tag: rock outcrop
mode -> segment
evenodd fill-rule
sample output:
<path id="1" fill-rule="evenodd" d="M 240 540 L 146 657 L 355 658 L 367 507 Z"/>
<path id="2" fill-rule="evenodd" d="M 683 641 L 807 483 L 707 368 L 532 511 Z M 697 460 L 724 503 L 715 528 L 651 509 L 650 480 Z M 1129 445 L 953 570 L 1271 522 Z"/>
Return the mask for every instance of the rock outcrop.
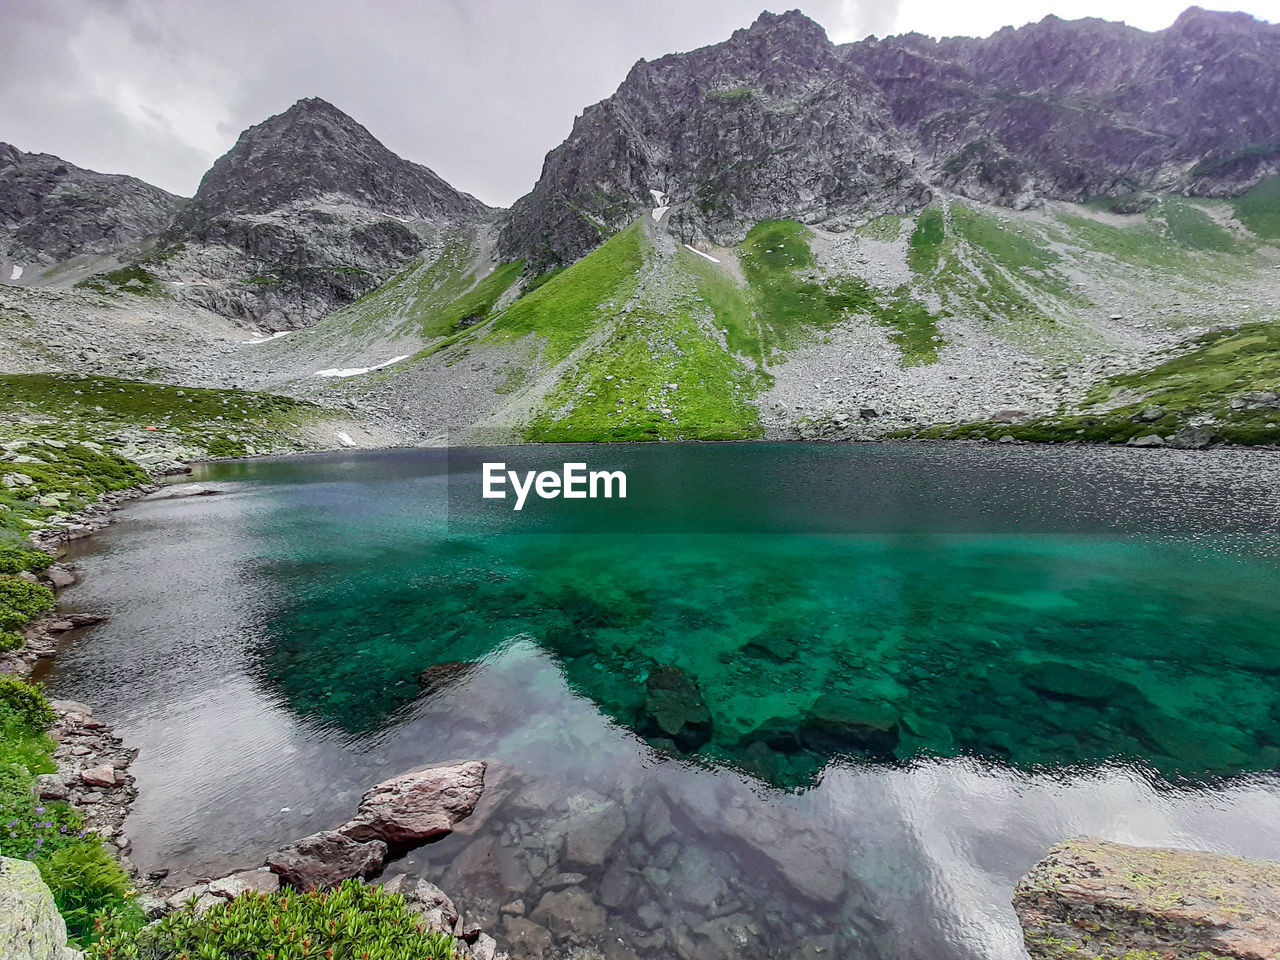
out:
<path id="1" fill-rule="evenodd" d="M 79 254 L 105 254 L 123 252 L 167 228 L 185 200 L 130 176 L 105 174 L 87 170 L 49 154 L 23 152 L 11 145 L 0 142 L 0 261 L 41 265 L 53 264 Z"/>
<path id="2" fill-rule="evenodd" d="M 1098 19 L 1067 21 L 1054 17 L 984 39 L 952 38 L 939 41 L 915 34 L 835 46 L 819 26 L 798 12 L 767 14 L 720 44 L 635 65 L 614 95 L 582 112 L 567 140 L 548 154 L 536 187 L 512 207 L 501 233 L 502 247 L 541 266 L 574 260 L 655 202 L 650 190 L 665 194 L 670 226 L 686 240 L 736 241 L 756 222 L 780 216 L 838 228 L 883 213 L 917 210 L 939 189 L 1018 209 L 1048 198 L 1078 201 L 1104 196 L 1132 212 L 1151 202 L 1150 191 L 1178 191 L 1207 196 L 1236 195 L 1280 168 L 1280 27 L 1243 14 L 1207 12 L 1193 6 L 1166 30 L 1151 33 Z"/>
<path id="3" fill-rule="evenodd" d="M 428 766 L 384 781 L 364 794 L 355 818 L 338 829 L 343 834 L 357 840 L 379 840 L 398 845 L 418 845 L 449 833 L 455 825 L 473 812 L 483 792 L 486 764 L 480 760 Z"/>
<path id="4" fill-rule="evenodd" d="M 0 857 L 0 956 L 8 960 L 69 960 L 77 954 L 67 947 L 67 932 L 65 923 L 57 909 L 51 892 L 42 879 L 36 865 L 28 861 Z"/>
<path id="5" fill-rule="evenodd" d="M 1082 837 L 1057 844 L 1017 885 L 1014 901 L 1029 952 L 1035 960 L 1080 960 L 1084 958 L 1159 957 L 1165 960 L 1198 960 L 1205 957 L 1259 960 L 1280 956 L 1280 864 L 1185 850 L 1135 847 Z"/>

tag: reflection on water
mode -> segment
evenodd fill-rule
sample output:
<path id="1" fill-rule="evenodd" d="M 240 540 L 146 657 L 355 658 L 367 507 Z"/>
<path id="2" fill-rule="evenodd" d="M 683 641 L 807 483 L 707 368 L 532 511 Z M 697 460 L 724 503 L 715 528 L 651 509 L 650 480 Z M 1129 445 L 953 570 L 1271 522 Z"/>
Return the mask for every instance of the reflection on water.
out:
<path id="1" fill-rule="evenodd" d="M 421 763 L 471 756 L 495 759 L 483 812 L 458 833 L 391 868 L 433 878 L 528 957 L 580 941 L 613 956 L 695 956 L 1015 957 L 1021 947 L 1009 900 L 1013 882 L 1052 842 L 1075 833 L 1280 857 L 1280 790 L 1271 774 L 1280 751 L 1277 560 L 1265 550 L 1213 549 L 1224 527 L 1274 524 L 1280 465 L 1265 457 L 931 448 L 930 468 L 998 507 L 1037 476 L 1067 485 L 1086 477 L 1100 514 L 1152 511 L 1181 541 L 1087 533 L 1071 522 L 1046 535 L 731 534 L 489 533 L 443 522 L 445 480 L 429 454 L 362 455 L 208 467 L 224 496 L 142 504 L 84 550 L 89 579 L 66 599 L 114 616 L 54 664 L 54 692 L 94 702 L 141 754 L 134 768 L 143 793 L 128 827 L 139 867 L 176 866 L 175 880 L 251 865 L 280 843 L 345 820 L 371 783 Z M 875 457 L 878 483 L 916 475 L 920 448 L 821 448 L 825 458 Z M 796 446 L 750 448 L 771 470 L 849 468 Z M 714 490 L 693 485 L 687 468 L 677 472 L 691 501 L 714 504 Z"/>

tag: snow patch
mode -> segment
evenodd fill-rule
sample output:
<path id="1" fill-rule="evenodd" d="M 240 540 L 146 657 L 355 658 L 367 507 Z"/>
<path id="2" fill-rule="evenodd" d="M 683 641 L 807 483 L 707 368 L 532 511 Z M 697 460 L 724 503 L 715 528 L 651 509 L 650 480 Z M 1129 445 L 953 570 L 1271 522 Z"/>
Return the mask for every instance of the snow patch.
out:
<path id="1" fill-rule="evenodd" d="M 656 205 L 651 214 L 654 221 L 660 221 L 663 215 L 669 210 L 669 206 L 666 201 L 667 193 L 651 188 L 650 192 Z"/>
<path id="2" fill-rule="evenodd" d="M 11 269 L 10 281 L 15 281 L 21 278 L 24 271 L 22 266 L 14 264 Z"/>
<path id="3" fill-rule="evenodd" d="M 697 249 L 689 244 L 685 243 L 684 247 L 699 256 L 713 263 L 719 264 L 721 261 L 714 257 Z"/>
<path id="4" fill-rule="evenodd" d="M 367 367 L 353 368 L 332 368 L 316 372 L 312 375 L 324 377 L 336 377 L 345 378 L 360 375 L 390 366 L 408 358 L 409 355 L 400 355 L 382 363 Z"/>
<path id="5" fill-rule="evenodd" d="M 254 339 L 243 341 L 239 343 L 248 345 L 265 343 L 287 335 L 293 331 L 279 331 L 268 336 L 263 336 L 256 333 Z"/>
<path id="6" fill-rule="evenodd" d="M 336 434 L 338 440 L 346 447 L 352 447 L 357 446 L 355 442 L 347 432 L 341 431 L 337 431 Z"/>

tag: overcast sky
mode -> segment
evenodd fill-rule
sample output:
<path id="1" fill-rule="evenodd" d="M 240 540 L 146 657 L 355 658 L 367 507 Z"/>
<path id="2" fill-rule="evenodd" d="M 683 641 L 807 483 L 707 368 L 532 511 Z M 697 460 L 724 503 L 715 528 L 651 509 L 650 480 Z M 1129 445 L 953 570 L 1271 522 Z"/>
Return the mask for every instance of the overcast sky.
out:
<path id="1" fill-rule="evenodd" d="M 756 18 L 765 0 L 306 0 L 0 0 L 0 139 L 28 151 L 53 153 L 92 170 L 129 173 L 181 195 L 192 195 L 209 164 L 233 144 L 240 131 L 306 96 L 322 96 L 350 114 L 395 152 L 432 168 L 455 185 L 494 205 L 506 205 L 533 186 L 546 152 L 564 139 L 580 109 L 611 94 L 634 62 L 718 42 Z M 774 11 L 797 5 L 840 42 L 913 30 L 937 36 L 980 35 L 1055 13 L 1066 18 L 1101 16 L 1153 31 L 1170 25 L 1187 0 L 832 0 L 792 0 Z M 1241 0 L 1230 7 L 1280 22 L 1280 0 Z"/>

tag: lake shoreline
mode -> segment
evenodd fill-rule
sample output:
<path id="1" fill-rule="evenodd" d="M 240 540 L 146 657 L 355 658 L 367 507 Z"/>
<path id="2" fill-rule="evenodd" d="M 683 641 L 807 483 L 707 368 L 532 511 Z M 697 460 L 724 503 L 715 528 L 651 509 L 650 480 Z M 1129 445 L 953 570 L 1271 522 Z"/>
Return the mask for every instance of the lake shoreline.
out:
<path id="1" fill-rule="evenodd" d="M 127 747 L 111 725 L 95 718 L 90 704 L 55 698 L 49 704 L 58 716 L 48 732 L 57 744 L 52 755 L 58 771 L 36 778 L 40 800 L 66 803 L 81 815 L 87 829 L 99 835 L 107 852 L 121 865 L 136 886 L 138 901 L 149 921 L 157 920 L 195 899 L 198 913 L 247 891 L 270 893 L 282 890 L 281 877 L 264 865 L 251 866 L 186 887 L 166 883 L 171 868 L 164 864 L 144 875 L 130 857 L 132 846 L 124 827 L 140 792 L 129 769 L 140 750 Z M 106 616 L 65 612 L 62 602 L 62 591 L 83 581 L 78 566 L 60 559 L 67 544 L 88 539 L 117 522 L 118 511 L 163 491 L 165 477 L 190 475 L 192 461 L 180 461 L 183 471 L 170 470 L 134 487 L 108 493 L 52 528 L 31 532 L 29 541 L 56 560 L 40 579 L 55 592 L 57 604 L 52 611 L 32 622 L 25 631 L 23 646 L 5 655 L 2 662 L 13 674 L 38 682 L 39 666 L 57 658 L 63 638 L 106 621 Z M 457 937 L 461 955 L 479 960 L 505 960 L 495 941 L 455 908 L 448 895 L 430 883 L 409 884 L 402 873 L 388 878 L 381 867 L 362 880 L 369 885 L 384 885 L 442 930 Z M 271 856 L 276 858 L 311 839 L 302 837 Z M 322 871 L 329 866 L 322 858 L 311 866 Z M 255 456 L 222 459 L 252 460 L 268 458 Z"/>

